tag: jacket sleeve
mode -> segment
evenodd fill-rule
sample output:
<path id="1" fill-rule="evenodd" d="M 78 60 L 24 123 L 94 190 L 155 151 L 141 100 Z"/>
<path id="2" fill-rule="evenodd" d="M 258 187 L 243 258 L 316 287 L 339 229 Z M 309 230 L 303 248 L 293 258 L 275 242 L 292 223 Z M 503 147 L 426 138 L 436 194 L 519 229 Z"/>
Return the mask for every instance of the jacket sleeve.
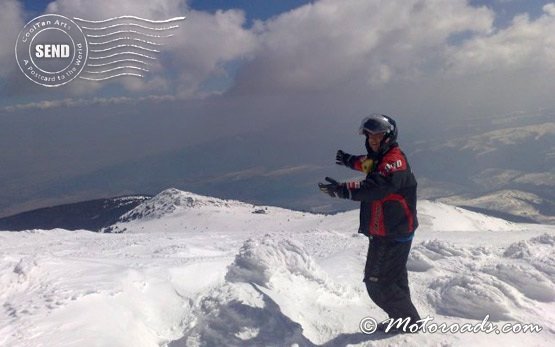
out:
<path id="1" fill-rule="evenodd" d="M 371 201 L 383 199 L 388 195 L 399 191 L 403 185 L 404 179 L 405 181 L 406 172 L 396 172 L 386 176 L 383 176 L 379 173 L 372 173 L 364 180 L 360 182 L 347 182 L 347 187 L 349 191 L 349 199 L 357 201 Z"/>

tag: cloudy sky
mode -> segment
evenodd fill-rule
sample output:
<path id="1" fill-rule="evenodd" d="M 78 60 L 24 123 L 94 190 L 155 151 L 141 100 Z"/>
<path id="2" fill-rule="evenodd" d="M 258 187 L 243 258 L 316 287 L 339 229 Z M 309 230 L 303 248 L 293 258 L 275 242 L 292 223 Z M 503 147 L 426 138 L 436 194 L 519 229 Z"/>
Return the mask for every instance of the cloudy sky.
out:
<path id="1" fill-rule="evenodd" d="M 231 183 L 224 195 L 242 195 L 233 184 L 236 178 L 286 176 L 288 172 L 310 172 L 322 167 L 324 158 L 333 164 L 333 155 L 338 146 L 354 152 L 362 147 L 355 133 L 361 118 L 372 112 L 391 114 L 399 120 L 404 138 L 414 140 L 451 122 L 474 117 L 555 108 L 555 2 L 534 0 L 400 0 L 396 1 L 356 0 L 285 1 L 113 0 L 0 0 L 0 159 L 3 205 L 0 210 L 13 211 L 53 202 L 139 191 L 151 193 L 166 186 L 192 187 L 202 180 Z M 77 79 L 59 88 L 45 88 L 31 83 L 19 70 L 14 57 L 14 42 L 26 22 L 46 12 L 96 21 L 126 14 L 156 20 L 187 16 L 144 79 L 131 77 L 96 83 Z M 145 169 L 145 162 L 156 163 L 164 169 Z M 125 185 L 133 174 L 134 185 Z"/>

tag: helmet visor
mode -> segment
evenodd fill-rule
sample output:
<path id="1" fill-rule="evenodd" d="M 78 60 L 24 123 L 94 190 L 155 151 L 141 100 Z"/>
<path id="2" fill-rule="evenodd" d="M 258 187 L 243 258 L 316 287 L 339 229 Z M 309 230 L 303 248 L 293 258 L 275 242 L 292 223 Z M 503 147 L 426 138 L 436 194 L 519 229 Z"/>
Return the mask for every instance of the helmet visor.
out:
<path id="1" fill-rule="evenodd" d="M 385 117 L 381 115 L 372 115 L 363 119 L 363 120 L 359 129 L 359 134 L 364 135 L 362 134 L 367 134 L 388 133 L 393 130 L 393 127 Z"/>

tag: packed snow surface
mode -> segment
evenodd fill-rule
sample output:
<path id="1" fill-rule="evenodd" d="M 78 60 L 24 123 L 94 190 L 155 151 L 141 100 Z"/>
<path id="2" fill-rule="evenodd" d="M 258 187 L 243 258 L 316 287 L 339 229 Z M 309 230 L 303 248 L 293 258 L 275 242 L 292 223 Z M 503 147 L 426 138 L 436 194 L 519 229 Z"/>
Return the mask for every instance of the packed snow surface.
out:
<path id="1" fill-rule="evenodd" d="M 437 202 L 419 201 L 419 225 L 408 264 L 413 300 L 422 317 L 430 316 L 436 324 L 479 324 L 487 317 L 493 324 L 537 324 L 542 331 L 499 334 L 435 332 L 401 335 L 363 334 L 358 327 L 362 318 L 371 317 L 380 322 L 388 317 L 368 299 L 362 279 L 368 239 L 357 233 L 358 211 L 329 215 L 318 215 L 201 196 L 170 188 L 127 213 L 108 233 L 59 230 L 32 230 L 16 233 L 0 232 L 0 346 L 9 346 L 416 346 L 549 346 L 555 344 L 555 226 L 511 223 Z"/>

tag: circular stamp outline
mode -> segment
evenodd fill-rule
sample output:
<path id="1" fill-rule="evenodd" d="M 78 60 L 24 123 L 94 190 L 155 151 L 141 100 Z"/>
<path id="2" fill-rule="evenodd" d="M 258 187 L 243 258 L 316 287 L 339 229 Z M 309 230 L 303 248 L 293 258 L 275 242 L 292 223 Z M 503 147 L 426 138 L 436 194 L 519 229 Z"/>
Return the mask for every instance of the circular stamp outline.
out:
<path id="1" fill-rule="evenodd" d="M 58 30 L 64 33 L 71 41 L 71 45 L 75 48 L 75 43 L 73 39 L 68 33 L 63 30 L 59 28 L 44 28 L 46 29 L 42 29 L 33 36 L 30 41 L 29 48 L 29 52 L 30 60 L 35 67 L 40 71 L 47 74 L 56 74 L 61 73 L 67 69 L 68 67 L 72 65 L 76 55 L 75 49 L 74 48 L 73 50 L 71 60 L 64 68 L 58 71 L 53 72 L 49 71 L 46 71 L 40 68 L 34 60 L 31 53 L 31 48 L 36 37 L 44 31 L 49 30 Z"/>
<path id="2" fill-rule="evenodd" d="M 46 14 L 34 18 L 27 23 L 19 33 L 17 39 L 15 46 L 15 55 L 17 64 L 24 75 L 30 80 L 35 83 L 45 87 L 58 87 L 66 84 L 73 80 L 81 73 L 85 66 L 88 58 L 88 44 L 86 36 L 80 27 L 72 20 L 62 15 L 54 14 Z M 40 79 L 35 78 L 32 74 L 28 74 L 21 66 L 20 59 L 28 58 L 33 67 L 38 70 L 44 72 L 44 71 L 34 64 L 31 58 L 30 50 L 23 49 L 23 53 L 28 52 L 29 56 L 26 55 L 22 57 L 18 55 L 18 48 L 20 45 L 21 36 L 25 34 L 32 23 L 39 22 L 39 19 L 49 18 L 61 19 L 71 24 L 78 31 L 71 31 L 79 36 L 72 36 L 71 32 L 67 31 L 62 28 L 57 27 L 54 29 L 58 29 L 65 33 L 71 39 L 73 47 L 73 57 L 71 63 L 67 65 L 64 69 L 59 72 L 48 72 L 49 75 L 61 74 L 68 69 L 75 66 L 76 54 L 77 46 L 76 48 L 75 41 L 81 41 L 73 38 L 80 38 L 84 43 L 84 51 L 83 58 L 81 61 L 81 65 L 77 67 L 77 71 L 75 71 L 73 75 L 68 78 L 63 80 L 59 83 L 51 84 L 41 82 Z M 28 38 L 29 46 L 30 48 L 31 43 L 36 36 L 43 31 L 50 28 L 45 28 L 39 30 Z"/>

